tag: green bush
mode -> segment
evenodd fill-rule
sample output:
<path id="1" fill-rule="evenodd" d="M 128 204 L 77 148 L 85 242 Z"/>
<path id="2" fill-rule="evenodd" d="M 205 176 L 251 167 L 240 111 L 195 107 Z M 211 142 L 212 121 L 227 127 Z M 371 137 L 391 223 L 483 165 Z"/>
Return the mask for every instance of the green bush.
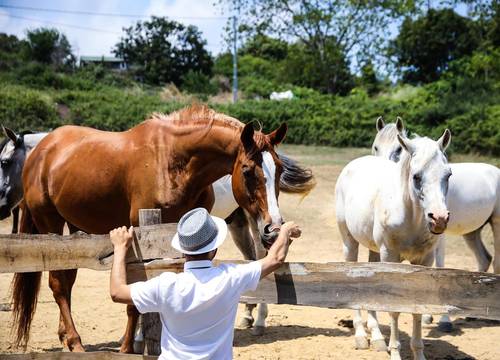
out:
<path id="1" fill-rule="evenodd" d="M 11 127 L 16 130 L 46 130 L 62 124 L 57 116 L 55 104 L 51 98 L 39 91 L 17 86 L 0 86 L 0 116 L 1 124 L 5 126 Z"/>
<path id="2" fill-rule="evenodd" d="M 285 121 L 289 127 L 286 143 L 338 146 L 371 146 L 375 132 L 375 121 L 378 116 L 384 115 L 386 122 L 393 122 L 397 116 L 402 116 L 410 132 L 437 138 L 447 126 L 452 132 L 451 152 L 472 152 L 500 156 L 500 95 L 497 83 L 486 83 L 457 77 L 449 80 L 443 80 L 421 87 L 396 87 L 378 96 L 370 97 L 364 88 L 354 88 L 348 96 L 323 95 L 311 89 L 282 85 L 277 87 L 261 78 L 248 81 L 245 86 L 266 99 L 241 101 L 235 104 L 210 104 L 217 110 L 235 117 L 246 123 L 253 122 L 257 128 L 261 123 L 264 131 L 269 132 Z M 39 83 L 46 84 L 37 90 L 31 85 L 13 85 L 3 77 L 0 89 L 0 116 L 3 123 L 16 129 L 48 130 L 67 123 L 89 126 L 106 130 L 121 131 L 131 127 L 147 118 L 149 114 L 156 111 L 168 113 L 187 105 L 188 97 L 184 102 L 163 100 L 159 89 L 139 86 L 110 86 L 97 82 L 93 87 L 89 85 L 97 78 L 103 79 L 108 75 L 100 76 L 98 69 L 73 75 L 48 72 Z M 290 89 L 295 93 L 294 99 L 283 101 L 267 100 L 268 92 L 273 90 L 280 91 Z M 37 68 L 33 65 L 32 70 L 26 72 L 25 80 Z M 52 87 L 45 86 L 50 83 L 57 84 Z"/>

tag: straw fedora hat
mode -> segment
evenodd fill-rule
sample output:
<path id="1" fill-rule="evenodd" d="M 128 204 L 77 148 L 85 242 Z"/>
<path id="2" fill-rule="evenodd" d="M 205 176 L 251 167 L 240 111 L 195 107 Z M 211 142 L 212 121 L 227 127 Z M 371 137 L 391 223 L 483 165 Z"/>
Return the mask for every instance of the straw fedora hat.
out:
<path id="1" fill-rule="evenodd" d="M 210 215 L 205 208 L 196 208 L 183 215 L 178 224 L 177 231 L 172 240 L 171 245 L 173 248 L 185 254 L 194 255 L 206 253 L 216 249 L 224 242 L 227 234 L 227 225 L 223 219 Z"/>

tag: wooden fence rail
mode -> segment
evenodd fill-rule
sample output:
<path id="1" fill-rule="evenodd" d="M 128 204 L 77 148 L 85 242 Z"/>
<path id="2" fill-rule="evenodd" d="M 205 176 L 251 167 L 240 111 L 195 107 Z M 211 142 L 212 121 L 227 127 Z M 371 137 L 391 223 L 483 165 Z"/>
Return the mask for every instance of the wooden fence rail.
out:
<path id="1" fill-rule="evenodd" d="M 346 263 L 287 263 L 276 274 L 263 280 L 257 290 L 242 297 L 242 302 L 254 303 L 263 302 L 278 304 L 292 304 L 339 308 L 365 309 L 417 313 L 444 313 L 495 319 L 500 319 L 500 276 L 452 269 L 436 269 L 400 264 Z M 77 233 L 69 236 L 51 235 L 0 235 L 0 273 L 57 270 L 79 268 L 106 270 L 111 266 L 113 249 L 108 235 L 92 235 Z M 176 229 L 176 224 L 142 225 L 135 229 L 135 239 L 127 257 L 129 282 L 144 280 L 155 276 L 164 271 L 182 271 L 183 261 L 178 252 L 171 248 L 169 243 Z M 144 261 L 167 257 L 171 260 Z"/>
<path id="2" fill-rule="evenodd" d="M 439 269 L 401 264 L 373 263 L 287 263 L 274 275 L 263 280 L 256 291 L 244 295 L 240 301 L 249 303 L 292 304 L 336 308 L 362 309 L 416 313 L 450 314 L 495 319 L 500 319 L 500 276 L 453 269 Z M 88 268 L 98 270 L 110 269 L 113 248 L 107 235 L 96 235 L 76 234 L 68 236 L 50 235 L 0 235 L 0 272 L 43 271 L 76 268 Z M 137 238 L 127 257 L 129 282 L 144 280 L 155 276 L 164 271 L 182 271 L 183 261 L 178 253 L 169 247 L 169 240 L 176 229 L 174 224 L 142 226 L 137 232 Z M 171 260 L 154 260 L 142 263 L 137 262 L 167 256 Z"/>

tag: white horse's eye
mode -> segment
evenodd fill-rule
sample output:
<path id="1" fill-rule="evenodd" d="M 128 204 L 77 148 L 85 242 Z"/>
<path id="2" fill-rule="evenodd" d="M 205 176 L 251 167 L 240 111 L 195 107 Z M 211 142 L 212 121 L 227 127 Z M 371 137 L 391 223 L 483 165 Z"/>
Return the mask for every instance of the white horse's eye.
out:
<path id="1" fill-rule="evenodd" d="M 414 176 L 413 174 L 413 179 L 415 187 L 418 189 L 420 189 L 422 184 L 422 178 L 420 174 L 415 174 Z"/>
<path id="2" fill-rule="evenodd" d="M 376 145 L 374 148 L 375 152 L 378 152 L 378 148 Z"/>

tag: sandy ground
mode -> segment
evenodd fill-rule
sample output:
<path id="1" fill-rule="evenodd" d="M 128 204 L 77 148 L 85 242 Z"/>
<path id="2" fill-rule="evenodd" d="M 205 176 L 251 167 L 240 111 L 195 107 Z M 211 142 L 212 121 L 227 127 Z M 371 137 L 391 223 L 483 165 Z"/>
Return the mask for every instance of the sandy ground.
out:
<path id="1" fill-rule="evenodd" d="M 352 318 L 352 311 L 281 305 L 270 305 L 265 336 L 253 337 L 248 329 L 235 329 L 234 358 L 243 359 L 388 359 L 388 354 L 367 350 L 355 350 L 352 330 L 338 325 L 339 320 Z M 312 167 L 317 179 L 317 187 L 304 199 L 283 195 L 279 199 L 284 217 L 300 224 L 303 229 L 303 238 L 294 242 L 289 255 L 289 261 L 342 261 L 341 241 L 336 227 L 333 202 L 334 198 L 333 190 L 336 179 L 346 161 L 361 154 L 363 150 L 311 149 L 303 147 L 288 147 L 284 150 Z M 100 272 L 83 269 L 79 271 L 73 292 L 72 311 L 77 328 L 88 351 L 119 347 L 117 342 L 125 328 L 126 318 L 124 307 L 111 302 L 108 293 L 109 272 Z M 449 334 L 440 333 L 433 324 L 423 330 L 426 357 L 429 359 L 500 359 L 500 325 L 487 321 L 467 321 L 463 319 L 454 319 L 455 331 Z M 62 351 L 62 347 L 57 338 L 58 309 L 47 286 L 47 274 L 44 274 L 37 311 L 34 318 L 28 350 L 39 352 Z M 449 237 L 447 244 L 446 266 L 474 270 L 475 262 L 462 239 L 457 237 Z M 20 351 L 12 348 L 10 343 L 11 315 L 10 311 L 0 311 L 0 353 Z M 410 359 L 409 338 L 411 334 L 411 315 L 403 314 L 400 319 L 403 358 Z M 237 259 L 241 257 L 232 241 L 228 239 L 217 256 L 222 259 Z M 9 303 L 8 292 L 11 274 L 0 274 L 0 304 Z M 389 335 L 389 316 L 380 313 L 381 328 L 387 340 Z M 492 250 L 492 237 L 490 229 L 484 229 L 483 237 L 488 248 Z M 0 232 L 10 232 L 9 221 L 0 222 Z M 363 249 L 360 254 L 360 260 L 367 261 L 367 252 Z M 240 304 L 238 319 L 243 308 Z"/>

